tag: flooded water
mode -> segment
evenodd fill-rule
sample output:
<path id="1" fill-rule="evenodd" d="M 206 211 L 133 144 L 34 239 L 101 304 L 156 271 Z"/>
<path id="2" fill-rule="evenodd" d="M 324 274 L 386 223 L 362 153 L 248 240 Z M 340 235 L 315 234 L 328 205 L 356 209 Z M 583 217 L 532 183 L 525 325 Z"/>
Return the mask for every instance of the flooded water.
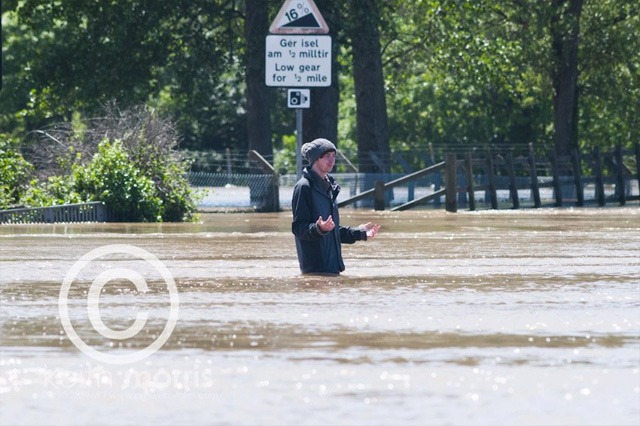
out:
<path id="1" fill-rule="evenodd" d="M 299 276 L 289 212 L 277 214 L 213 214 L 203 216 L 200 224 L 97 224 L 0 226 L 0 424 L 271 424 L 640 425 L 640 208 L 621 208 L 463 212 L 451 215 L 441 211 L 381 212 L 343 210 L 342 223 L 356 225 L 373 219 L 383 227 L 376 239 L 343 247 L 347 270 L 339 277 Z"/>

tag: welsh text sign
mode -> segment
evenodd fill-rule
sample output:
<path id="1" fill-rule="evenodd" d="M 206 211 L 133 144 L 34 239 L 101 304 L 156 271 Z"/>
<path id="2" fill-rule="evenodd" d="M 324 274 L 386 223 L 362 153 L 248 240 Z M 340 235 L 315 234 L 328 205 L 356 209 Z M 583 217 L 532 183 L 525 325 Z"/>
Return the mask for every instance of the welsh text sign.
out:
<path id="1" fill-rule="evenodd" d="M 331 37 L 322 35 L 268 35 L 266 39 L 265 84 L 269 86 L 288 87 L 326 87 L 331 85 L 331 66 L 332 50 Z"/>

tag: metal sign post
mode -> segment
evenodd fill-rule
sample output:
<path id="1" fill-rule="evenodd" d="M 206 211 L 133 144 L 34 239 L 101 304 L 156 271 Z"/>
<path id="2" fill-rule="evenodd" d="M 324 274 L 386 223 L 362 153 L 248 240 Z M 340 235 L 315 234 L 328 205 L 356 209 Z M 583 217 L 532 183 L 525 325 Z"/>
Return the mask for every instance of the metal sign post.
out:
<path id="1" fill-rule="evenodd" d="M 301 149 L 302 145 L 303 121 L 303 112 L 302 108 L 296 108 L 296 138 L 297 142 L 296 157 L 296 175 L 297 181 L 301 179 L 302 175 L 302 162 Z"/>
<path id="2" fill-rule="evenodd" d="M 270 33 L 275 34 L 267 36 L 265 42 L 265 85 L 272 87 L 331 87 L 332 47 L 331 37 L 326 35 L 330 30 L 313 0 L 286 0 L 269 29 Z M 302 176 L 302 161 L 301 152 L 303 132 L 303 108 L 310 108 L 310 90 L 303 88 L 288 90 L 288 108 L 296 108 L 296 174 L 298 181 Z"/>
<path id="3" fill-rule="evenodd" d="M 296 139 L 297 143 L 296 168 L 297 181 L 302 177 L 302 163 L 301 152 L 303 128 L 303 109 L 310 107 L 310 89 L 288 89 L 288 108 L 296 108 Z"/>

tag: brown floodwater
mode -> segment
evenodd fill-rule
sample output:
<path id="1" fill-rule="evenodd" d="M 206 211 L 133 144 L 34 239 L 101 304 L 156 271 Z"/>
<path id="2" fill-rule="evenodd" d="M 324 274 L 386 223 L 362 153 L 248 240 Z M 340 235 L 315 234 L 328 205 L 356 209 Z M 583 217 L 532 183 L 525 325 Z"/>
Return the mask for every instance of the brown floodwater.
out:
<path id="1" fill-rule="evenodd" d="M 73 224 L 0 226 L 0 425 L 27 424 L 469 424 L 640 425 L 640 208 L 630 208 L 513 210 L 449 213 L 441 211 L 377 212 L 345 209 L 341 213 L 342 224 L 355 225 L 372 220 L 383 225 L 378 237 L 343 248 L 347 270 L 341 276 L 300 276 L 290 226 L 291 214 L 205 214 L 196 224 Z"/>

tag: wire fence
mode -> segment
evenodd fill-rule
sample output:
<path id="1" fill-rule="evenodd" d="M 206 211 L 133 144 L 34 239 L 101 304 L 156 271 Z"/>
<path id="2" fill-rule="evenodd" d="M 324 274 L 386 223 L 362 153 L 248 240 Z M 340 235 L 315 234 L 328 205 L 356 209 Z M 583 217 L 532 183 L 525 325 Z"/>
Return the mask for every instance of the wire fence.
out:
<path id="1" fill-rule="evenodd" d="M 210 210 L 243 209 L 260 210 L 267 209 L 273 197 L 273 177 L 269 175 L 250 174 L 229 176 L 229 174 L 196 172 L 190 174 L 189 180 L 199 196 L 199 208 L 205 211 Z M 388 182 L 403 176 L 402 174 L 370 174 L 338 173 L 332 175 L 342 188 L 336 201 L 340 202 L 373 188 L 376 180 Z M 431 175 L 407 185 L 402 185 L 387 191 L 387 205 L 391 207 L 429 195 L 440 189 L 442 175 Z M 296 180 L 296 175 L 288 174 L 279 177 L 278 185 L 280 208 L 285 209 L 291 208 L 291 201 Z M 533 196 L 530 187 L 530 177 L 516 177 L 516 182 L 520 204 L 524 207 L 533 205 Z M 512 203 L 508 176 L 495 176 L 498 203 Z M 538 176 L 541 185 L 540 194 L 543 203 L 551 203 L 554 199 L 554 190 L 550 184 L 552 176 Z M 572 176 L 562 177 L 561 186 L 565 198 L 575 198 L 575 188 Z M 584 196 L 586 201 L 595 200 L 597 195 L 595 184 L 591 183 L 584 186 Z M 605 197 L 615 197 L 615 178 L 605 179 Z M 638 196 L 638 185 L 636 181 L 627 181 L 625 191 L 628 196 Z M 476 202 L 490 204 L 489 192 L 482 190 L 475 193 Z M 351 207 L 360 208 L 373 207 L 373 199 L 366 199 L 354 203 Z M 440 208 L 444 203 L 444 195 L 425 205 L 426 208 Z M 478 185 L 487 185 L 487 175 L 478 175 L 473 177 Z M 458 193 L 458 202 L 464 205 L 467 201 L 467 193 Z M 466 175 L 458 174 L 458 183 L 461 187 L 466 185 Z"/>
<path id="2" fill-rule="evenodd" d="M 290 164 L 272 155 L 263 155 L 265 159 L 276 167 L 278 174 L 276 183 L 273 175 L 262 172 L 249 160 L 248 154 L 228 151 L 199 153 L 188 179 L 199 195 L 199 207 L 204 210 L 211 209 L 252 209 L 269 211 L 273 209 L 274 191 L 277 191 L 278 208 L 291 208 L 291 200 L 296 179 L 294 158 L 292 170 L 285 165 Z M 385 155 L 379 152 L 369 152 L 359 158 L 355 153 L 341 152 L 344 157 L 338 156 L 333 175 L 341 187 L 338 203 L 373 188 L 376 181 L 388 182 L 429 166 L 441 160 L 443 151 L 482 156 L 489 147 L 439 147 L 429 146 L 429 150 L 417 151 L 397 151 Z M 386 193 L 386 204 L 391 207 L 429 195 L 441 189 L 444 178 L 443 173 L 436 173 L 394 188 Z M 554 200 L 554 188 L 549 184 L 553 179 L 549 161 L 545 156 L 535 163 L 536 174 L 541 185 L 540 194 L 542 202 Z M 516 170 L 515 182 L 519 200 L 523 206 L 533 204 L 530 173 L 524 166 Z M 506 168 L 497 166 L 494 171 L 498 202 L 511 202 L 510 179 Z M 570 172 L 561 170 L 559 186 L 567 199 L 575 199 L 575 190 Z M 501 146 L 491 145 L 491 150 L 498 160 L 506 153 L 529 153 L 530 146 Z M 616 175 L 610 170 L 604 177 L 605 197 L 615 196 Z M 597 198 L 594 178 L 585 177 L 584 198 L 588 201 Z M 374 164 L 380 169 L 386 167 L 391 173 L 362 173 L 352 172 L 353 168 L 362 169 L 364 163 L 367 168 Z M 631 196 L 638 196 L 638 181 L 629 180 L 624 191 Z M 483 174 L 474 175 L 474 180 L 478 186 L 487 185 L 486 169 Z M 473 195 L 479 203 L 488 202 L 489 194 L 483 190 Z M 373 198 L 355 202 L 354 207 L 373 207 Z M 433 199 L 427 206 L 440 208 L 445 196 Z M 458 185 L 467 186 L 465 173 L 459 173 Z M 589 158 L 586 154 L 582 161 L 588 169 L 592 167 Z M 457 195 L 461 204 L 466 202 L 467 195 L 463 192 Z M 630 155 L 627 160 L 633 162 L 636 158 Z"/>
<path id="3" fill-rule="evenodd" d="M 495 144 L 484 146 L 450 145 L 439 145 L 429 144 L 425 149 L 415 150 L 397 150 L 393 152 L 371 151 L 359 154 L 356 150 L 340 149 L 340 155 L 336 159 L 335 172 L 341 173 L 354 172 L 350 167 L 354 164 L 357 170 L 377 170 L 382 172 L 401 173 L 409 173 L 429 166 L 436 162 L 442 161 L 445 152 L 454 152 L 460 155 L 468 153 L 480 155 L 490 149 L 494 152 L 502 152 L 511 151 L 516 155 L 524 154 L 530 149 L 529 145 Z M 227 150 L 225 151 L 182 151 L 183 156 L 191 163 L 191 171 L 228 174 L 256 174 L 256 166 L 249 161 L 247 152 Z M 274 154 L 261 154 L 268 162 L 276 167 L 282 176 L 289 173 L 295 174 L 296 159 L 294 153 L 281 151 Z"/>

